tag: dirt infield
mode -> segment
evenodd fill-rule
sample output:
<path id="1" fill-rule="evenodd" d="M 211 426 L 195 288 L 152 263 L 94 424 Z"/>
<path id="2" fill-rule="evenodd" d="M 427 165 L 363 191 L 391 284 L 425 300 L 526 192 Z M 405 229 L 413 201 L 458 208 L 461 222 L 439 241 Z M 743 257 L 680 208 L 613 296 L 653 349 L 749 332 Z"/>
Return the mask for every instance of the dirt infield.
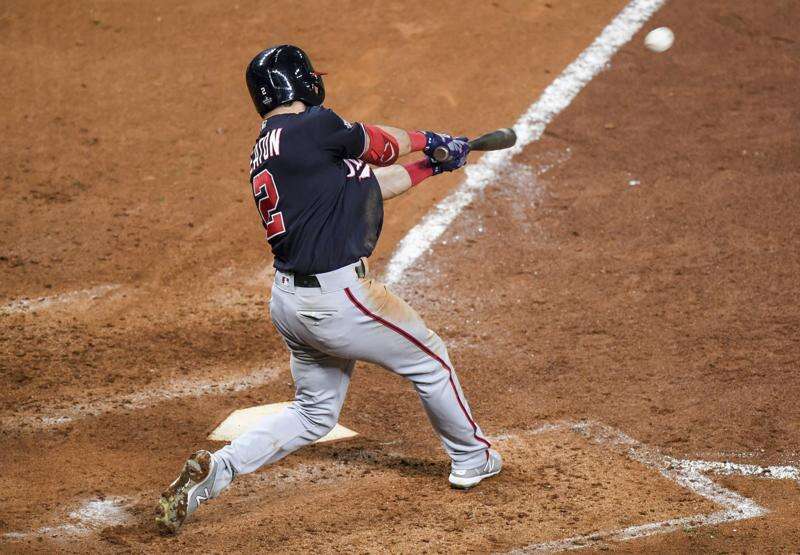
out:
<path id="1" fill-rule="evenodd" d="M 316 2 L 302 10 L 287 2 L 168 6 L 163 3 L 12 3 L 0 8 L 0 58 L 10 77 L 1 92 L 3 129 L 0 264 L 0 550 L 12 552 L 95 551 L 426 552 L 497 552 L 600 548 L 634 552 L 793 552 L 800 543 L 800 438 L 800 228 L 797 76 L 800 72 L 800 6 L 791 0 L 670 2 L 645 26 L 669 25 L 677 34 L 676 47 L 659 56 L 642 49 L 641 32 L 515 162 L 472 203 L 397 286 L 446 342 L 477 419 L 507 459 L 503 475 L 466 494 L 446 488 L 446 461 L 409 384 L 374 367 L 358 366 L 341 421 L 362 435 L 353 441 L 311 447 L 239 481 L 174 538 L 159 538 L 151 525 L 152 503 L 191 451 L 206 446 L 208 431 L 234 408 L 289 399 L 293 391 L 282 344 L 265 315 L 271 273 L 244 172 L 257 122 L 243 86 L 243 66 L 265 44 L 291 40 L 306 47 L 326 76 L 330 105 L 351 119 L 470 133 L 512 123 L 627 2 L 533 1 L 403 5 Z M 372 265 L 380 274 L 399 239 L 460 181 L 449 175 L 387 205 L 385 230 Z M 431 44 L 460 44 L 437 51 L 437 64 L 430 64 Z M 698 465 L 697 461 L 731 461 L 739 466 Z"/>

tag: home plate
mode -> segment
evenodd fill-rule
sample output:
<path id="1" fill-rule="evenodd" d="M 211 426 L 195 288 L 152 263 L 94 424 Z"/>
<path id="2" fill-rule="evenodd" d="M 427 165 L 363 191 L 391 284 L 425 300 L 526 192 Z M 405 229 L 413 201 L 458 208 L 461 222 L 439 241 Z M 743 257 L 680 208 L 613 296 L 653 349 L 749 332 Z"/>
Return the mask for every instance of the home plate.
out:
<path id="1" fill-rule="evenodd" d="M 232 441 L 249 430 L 264 416 L 279 412 L 290 405 L 290 402 L 283 402 L 251 407 L 234 411 L 216 428 L 212 431 L 208 438 L 212 440 L 223 441 Z M 338 424 L 329 433 L 314 443 L 321 443 L 345 439 L 357 436 L 356 432 Z"/>

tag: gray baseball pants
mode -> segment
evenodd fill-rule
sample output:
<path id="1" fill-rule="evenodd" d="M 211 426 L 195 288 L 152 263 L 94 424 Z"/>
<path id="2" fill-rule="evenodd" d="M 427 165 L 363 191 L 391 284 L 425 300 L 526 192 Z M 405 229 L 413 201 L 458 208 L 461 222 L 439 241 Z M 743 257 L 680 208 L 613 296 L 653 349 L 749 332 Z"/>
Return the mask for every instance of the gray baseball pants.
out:
<path id="1" fill-rule="evenodd" d="M 316 275 L 321 287 L 295 287 L 293 275 L 276 272 L 270 307 L 272 321 L 285 340 L 291 354 L 290 365 L 297 392 L 293 403 L 282 412 L 266 416 L 254 427 L 215 454 L 233 474 L 252 472 L 265 464 L 274 462 L 327 434 L 337 423 L 356 360 L 375 363 L 412 381 L 433 427 L 440 437 L 455 470 L 481 466 L 486 461 L 489 444 L 473 418 L 442 340 L 423 321 L 411 307 L 381 284 L 367 277 L 359 278 L 356 272 L 360 262 L 331 272 Z"/>

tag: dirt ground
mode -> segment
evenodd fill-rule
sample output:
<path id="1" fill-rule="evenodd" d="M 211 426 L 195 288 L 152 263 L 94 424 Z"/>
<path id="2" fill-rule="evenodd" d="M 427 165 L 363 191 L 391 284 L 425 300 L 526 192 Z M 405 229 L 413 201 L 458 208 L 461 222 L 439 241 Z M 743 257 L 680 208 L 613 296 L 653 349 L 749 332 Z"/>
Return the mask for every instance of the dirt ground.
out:
<path id="1" fill-rule="evenodd" d="M 311 447 L 239 481 L 173 538 L 158 537 L 151 524 L 153 502 L 193 449 L 219 446 L 204 438 L 234 408 L 290 399 L 293 390 L 282 343 L 266 318 L 270 260 L 247 184 L 247 158 L 258 124 L 243 84 L 243 68 L 253 54 L 270 43 L 293 42 L 304 46 L 327 76 L 328 104 L 350 119 L 471 134 L 511 123 L 623 7 L 625 1 L 500 1 L 488 2 L 402 3 L 239 3 L 11 2 L 0 6 L 0 58 L 4 67 L 0 199 L 0 548 L 8 552 L 164 551 L 355 552 L 503 552 L 548 541 L 713 511 L 713 505 L 630 458 L 623 450 L 602 446 L 565 431 L 531 433 L 544 424 L 566 420 L 603 422 L 671 457 L 769 465 L 800 465 L 800 201 L 800 113 L 796 107 L 800 66 L 800 4 L 793 0 L 671 0 L 644 28 L 667 25 L 676 31 L 677 45 L 661 56 L 643 50 L 641 32 L 495 183 L 491 184 L 401 282 L 399 289 L 446 341 L 475 416 L 506 457 L 506 472 L 465 495 L 446 487 L 447 462 L 409 385 L 380 369 L 359 365 L 340 421 L 361 434 L 356 440 Z M 771 511 L 763 517 L 617 543 L 587 543 L 586 547 L 638 552 L 796 552 L 800 547 L 800 483 L 725 476 L 714 480 Z M 433 180 L 386 206 L 385 229 L 372 263 L 379 275 L 399 239 L 460 180 L 455 175 Z"/>

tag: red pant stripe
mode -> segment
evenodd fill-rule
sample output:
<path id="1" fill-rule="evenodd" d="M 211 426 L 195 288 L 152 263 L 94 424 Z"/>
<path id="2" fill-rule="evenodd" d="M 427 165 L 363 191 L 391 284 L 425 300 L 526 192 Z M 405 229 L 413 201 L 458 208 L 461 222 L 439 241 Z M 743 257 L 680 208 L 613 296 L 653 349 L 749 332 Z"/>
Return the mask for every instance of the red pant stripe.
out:
<path id="1" fill-rule="evenodd" d="M 489 447 L 492 445 L 485 439 L 478 435 L 477 425 L 471 417 L 460 397 L 452 375 L 452 370 L 442 358 L 437 355 L 405 330 L 371 312 L 355 298 L 349 288 L 345 288 L 345 292 L 350 301 L 365 315 L 406 338 L 430 357 L 437 361 L 449 374 L 449 382 L 453 390 L 459 406 L 466 417 L 472 428 L 475 439 Z"/>

